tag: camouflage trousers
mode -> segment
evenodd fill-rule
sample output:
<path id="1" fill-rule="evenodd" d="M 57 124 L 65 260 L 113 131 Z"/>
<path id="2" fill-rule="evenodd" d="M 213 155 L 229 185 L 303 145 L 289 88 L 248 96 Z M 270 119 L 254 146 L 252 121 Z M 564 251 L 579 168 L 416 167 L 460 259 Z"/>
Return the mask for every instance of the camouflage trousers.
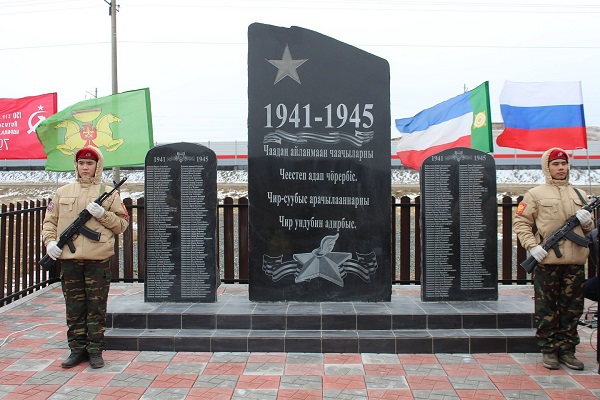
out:
<path id="1" fill-rule="evenodd" d="M 583 312 L 584 301 L 583 290 L 585 274 L 583 265 L 556 265 L 540 264 L 535 268 L 533 279 L 535 291 L 535 324 L 537 328 L 536 337 L 538 345 L 543 353 L 558 351 L 560 353 L 574 353 L 576 347 L 580 342 L 579 334 L 577 329 L 579 320 Z"/>
<path id="2" fill-rule="evenodd" d="M 65 299 L 66 308 L 67 336 L 69 346 L 72 352 L 79 353 L 85 351 L 91 354 L 102 352 L 104 345 L 104 334 L 106 326 L 106 315 L 108 295 L 111 278 L 110 261 L 62 261 L 60 274 L 63 294 Z"/>

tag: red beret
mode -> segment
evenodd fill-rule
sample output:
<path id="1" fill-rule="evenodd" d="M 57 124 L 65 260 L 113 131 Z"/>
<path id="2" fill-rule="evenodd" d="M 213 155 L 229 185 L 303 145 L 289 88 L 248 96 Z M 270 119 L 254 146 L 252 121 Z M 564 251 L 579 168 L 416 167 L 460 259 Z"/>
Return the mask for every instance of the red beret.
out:
<path id="1" fill-rule="evenodd" d="M 562 159 L 568 162 L 569 158 L 567 154 L 562 150 L 560 150 L 556 149 L 558 150 L 553 150 L 550 154 L 548 158 L 548 162 L 550 162 L 557 159 Z"/>
<path id="2" fill-rule="evenodd" d="M 99 159 L 98 155 L 96 151 L 90 148 L 85 148 L 85 147 L 76 152 L 76 160 L 81 159 L 91 159 L 97 161 Z"/>

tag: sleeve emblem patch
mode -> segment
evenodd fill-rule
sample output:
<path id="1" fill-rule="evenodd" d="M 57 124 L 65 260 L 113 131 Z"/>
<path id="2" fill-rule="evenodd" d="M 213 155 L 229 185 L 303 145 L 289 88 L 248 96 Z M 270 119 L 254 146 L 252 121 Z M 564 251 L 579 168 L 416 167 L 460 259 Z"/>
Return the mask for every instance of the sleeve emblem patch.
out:
<path id="1" fill-rule="evenodd" d="M 123 208 L 124 212 L 124 216 L 123 214 L 122 218 L 128 221 L 130 220 L 130 217 L 127 211 L 125 204 L 122 202 L 121 204 Z"/>

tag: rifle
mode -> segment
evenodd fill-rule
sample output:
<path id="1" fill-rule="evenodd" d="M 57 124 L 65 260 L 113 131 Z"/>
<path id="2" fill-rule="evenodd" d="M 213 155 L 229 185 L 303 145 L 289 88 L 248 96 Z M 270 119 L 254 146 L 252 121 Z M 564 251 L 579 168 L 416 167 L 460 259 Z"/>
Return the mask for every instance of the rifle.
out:
<path id="1" fill-rule="evenodd" d="M 101 234 L 92 230 L 85 226 L 85 223 L 90 220 L 92 216 L 87 209 L 83 209 L 78 216 L 75 221 L 70 224 L 60 235 L 57 245 L 60 249 L 66 244 L 71 252 L 75 253 L 75 247 L 73 243 L 73 240 L 79 233 L 91 240 L 99 242 Z M 116 183 L 113 189 L 109 193 L 105 192 L 98 197 L 94 202 L 100 205 L 107 199 L 126 181 L 127 177 L 124 177 L 120 182 Z M 44 270 L 48 270 L 53 266 L 56 261 L 46 254 L 38 263 Z"/>
<path id="2" fill-rule="evenodd" d="M 572 215 L 566 222 L 543 241 L 542 246 L 546 251 L 553 249 L 557 257 L 559 258 L 563 256 L 559 248 L 559 242 L 565 239 L 568 239 L 581 246 L 588 247 L 589 243 L 589 240 L 574 233 L 573 229 L 581 224 L 576 215 Z M 528 273 L 531 273 L 538 263 L 538 262 L 531 254 L 525 261 L 520 264 Z M 591 212 L 600 206 L 600 197 L 595 197 L 591 203 L 581 208 Z"/>

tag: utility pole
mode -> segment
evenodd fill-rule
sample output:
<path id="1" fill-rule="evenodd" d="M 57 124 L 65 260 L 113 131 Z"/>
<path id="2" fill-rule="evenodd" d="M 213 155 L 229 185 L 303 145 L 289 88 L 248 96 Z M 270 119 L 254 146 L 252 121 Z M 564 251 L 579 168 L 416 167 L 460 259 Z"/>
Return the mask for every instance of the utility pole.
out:
<path id="1" fill-rule="evenodd" d="M 117 64 L 117 44 L 116 21 L 116 15 L 118 11 L 118 8 L 116 4 L 116 0 L 112 0 L 109 4 L 110 5 L 109 14 L 111 17 L 111 45 L 112 63 L 111 61 L 112 69 L 112 94 L 117 94 L 118 92 Z"/>
<path id="2" fill-rule="evenodd" d="M 111 61 L 112 71 L 112 93 L 113 95 L 118 93 L 117 63 L 117 44 L 116 21 L 116 15 L 118 11 L 118 7 L 116 4 L 116 0 L 111 0 L 111 2 L 104 0 L 110 6 L 109 10 L 109 14 L 111 18 L 111 53 L 112 57 Z M 116 167 L 113 170 L 113 180 L 116 182 L 120 181 L 120 168 Z"/>

